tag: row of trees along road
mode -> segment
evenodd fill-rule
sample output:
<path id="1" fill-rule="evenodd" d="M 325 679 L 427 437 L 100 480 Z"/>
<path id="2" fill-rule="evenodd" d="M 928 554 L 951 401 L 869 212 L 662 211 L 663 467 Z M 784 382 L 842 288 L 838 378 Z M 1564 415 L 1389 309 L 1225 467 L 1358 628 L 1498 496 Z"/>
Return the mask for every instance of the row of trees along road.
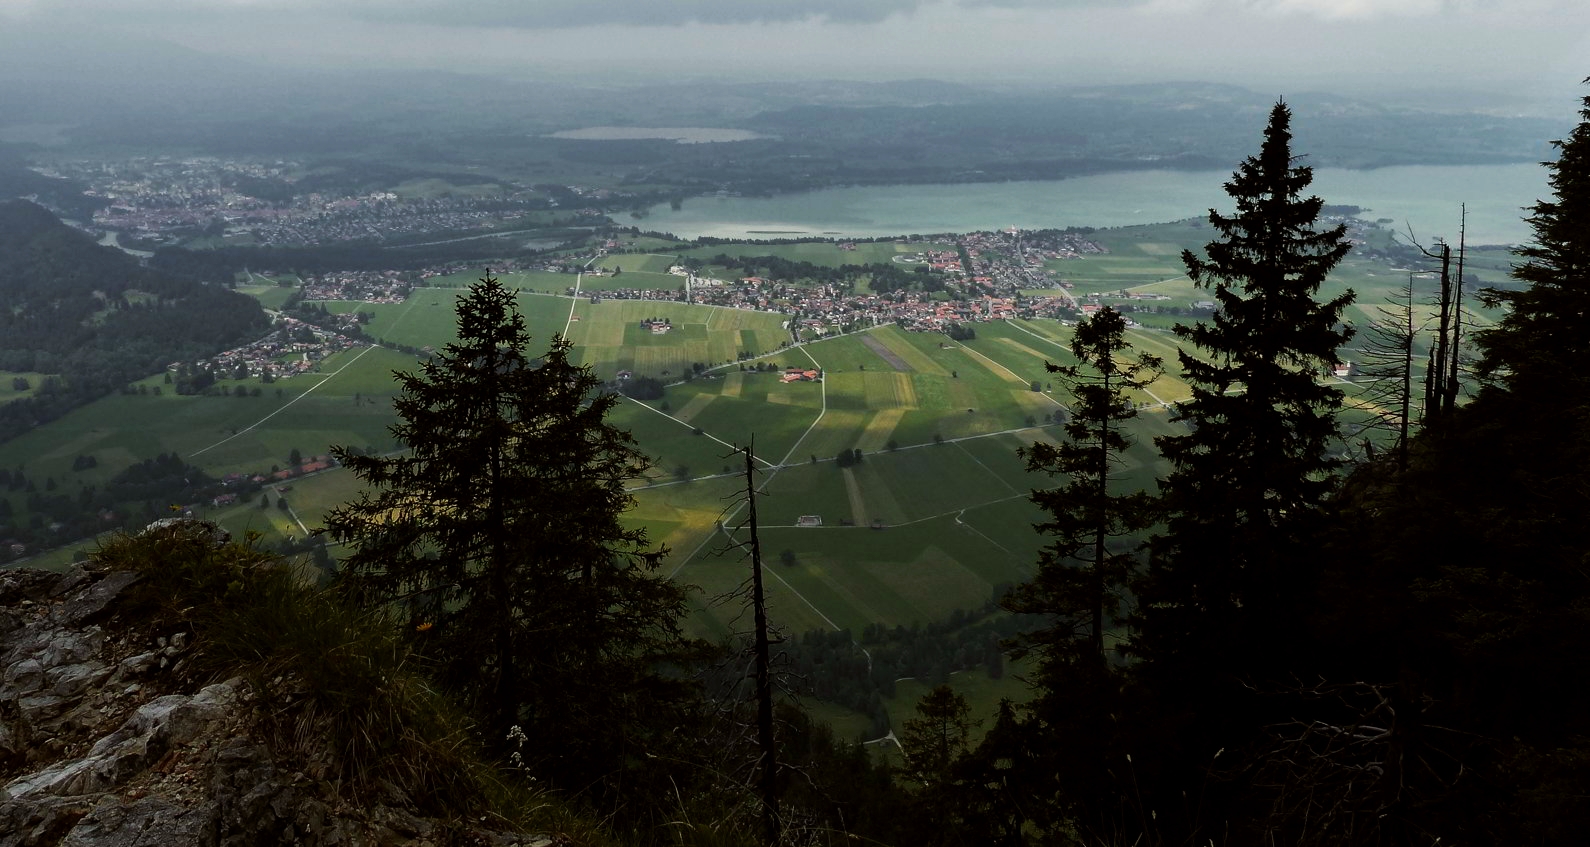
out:
<path id="1" fill-rule="evenodd" d="M 975 749 L 964 701 L 937 688 L 902 728 L 909 798 L 889 797 L 863 760 L 846 759 L 848 797 L 825 791 L 831 772 L 784 774 L 778 784 L 814 805 L 782 804 L 789 823 L 821 806 L 831 825 L 891 834 L 915 844 L 1581 844 L 1590 834 L 1590 742 L 1581 722 L 1590 709 L 1590 587 L 1582 528 L 1590 525 L 1590 220 L 1590 97 L 1580 123 L 1549 167 L 1556 198 L 1533 207 L 1536 240 L 1515 275 L 1526 287 L 1488 295 L 1510 311 L 1481 337 L 1481 386 L 1473 402 L 1427 421 L 1402 457 L 1342 468 L 1330 457 L 1342 395 L 1319 378 L 1351 331 L 1341 320 L 1352 294 L 1321 302 L 1320 285 L 1349 248 L 1343 227 L 1318 228 L 1321 200 L 1305 195 L 1312 173 L 1292 156 L 1289 109 L 1275 105 L 1259 154 L 1244 161 L 1227 187 L 1237 211 L 1209 216 L 1218 237 L 1184 263 L 1220 305 L 1211 321 L 1177 329 L 1193 349 L 1180 357 L 1193 396 L 1176 411 L 1189 430 L 1157 441 L 1171 468 L 1153 498 L 1118 490 L 1128 392 L 1152 379 L 1162 363 L 1127 349 L 1122 318 L 1107 309 L 1077 330 L 1073 366 L 1053 369 L 1078 398 L 1065 445 L 1028 451 L 1030 468 L 1065 475 L 1064 485 L 1035 495 L 1052 538 L 1033 581 L 1008 595 L 1008 608 L 1047 620 L 1010 647 L 1035 658 L 1034 699 L 1020 707 L 1006 703 Z M 376 490 L 331 515 L 328 532 L 354 546 L 341 579 L 372 603 L 400 609 L 417 648 L 480 714 L 489 740 L 524 726 L 532 770 L 583 796 L 687 802 L 679 770 L 651 779 L 652 762 L 687 759 L 708 748 L 699 700 L 665 668 L 687 666 L 702 648 L 679 634 L 685 595 L 655 571 L 659 551 L 617 521 L 646 459 L 604 419 L 612 404 L 559 339 L 535 362 L 511 293 L 489 277 L 460 301 L 458 342 L 402 380 L 397 434 L 412 450 L 398 458 L 337 454 Z M 748 783 L 709 779 L 716 809 L 753 808 Z M 783 825 L 786 840 L 816 831 Z"/>

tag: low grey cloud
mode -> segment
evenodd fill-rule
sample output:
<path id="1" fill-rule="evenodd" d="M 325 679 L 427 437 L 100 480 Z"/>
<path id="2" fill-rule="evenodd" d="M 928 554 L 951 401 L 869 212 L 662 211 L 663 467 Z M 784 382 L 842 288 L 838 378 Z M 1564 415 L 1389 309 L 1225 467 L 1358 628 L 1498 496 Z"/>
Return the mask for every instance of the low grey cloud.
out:
<path id="1" fill-rule="evenodd" d="M 640 80 L 668 74 L 717 78 L 933 78 L 1084 83 L 1194 79 L 1299 89 L 1378 91 L 1390 85 L 1411 89 L 1467 84 L 1494 91 L 1526 91 L 1560 80 L 1583 80 L 1590 51 L 1590 3 L 1575 0 L 676 0 L 0 0 L 0 65 L 7 35 L 16 38 L 25 20 L 78 44 L 90 32 L 111 44 L 124 33 L 176 43 L 199 52 L 305 67 L 418 68 L 496 73 L 539 69 L 586 74 L 620 72 Z"/>
<path id="2" fill-rule="evenodd" d="M 734 24 L 761 22 L 782 22 L 818 19 L 844 23 L 868 23 L 910 12 L 926 4 L 918 0 L 696 0 L 673 0 L 669 2 L 637 2 L 633 0 L 460 0 L 420 0 L 416 2 L 390 2 L 386 0 L 362 0 L 340 6 L 357 17 L 400 23 L 447 23 L 453 25 L 520 28 L 569 27 L 617 24 L 640 26 L 667 26 L 691 23 Z"/>
<path id="3" fill-rule="evenodd" d="M 1146 5 L 1154 0 L 137 0 L 0 0 L 0 17 L 45 18 L 176 20 L 192 18 L 271 18 L 294 15 L 351 19 L 372 23 L 530 29 L 556 29 L 616 25 L 662 27 L 701 24 L 781 23 L 814 21 L 838 24 L 875 23 L 933 8 L 1058 10 L 1082 8 L 1126 8 Z M 1222 3 L 1244 3 L 1252 0 L 1218 0 Z"/>
<path id="4" fill-rule="evenodd" d="M 780 23 L 811 20 L 838 23 L 874 23 L 914 13 L 930 7 L 1060 9 L 1090 7 L 1119 8 L 1142 5 L 1151 0 L 354 0 L 337 5 L 357 17 L 402 23 L 446 23 L 454 25 L 531 28 L 603 25 L 666 26 L 696 23 L 705 24 Z"/>
<path id="5" fill-rule="evenodd" d="M 1460 14 L 1496 7 L 1500 0 L 137 0 L 0 0 L 0 15 L 14 17 L 142 20 L 200 18 L 277 18 L 288 16 L 349 19 L 383 24 L 526 29 L 560 29 L 601 26 L 669 27 L 693 24 L 728 25 L 761 23 L 822 22 L 837 24 L 874 23 L 927 11 L 964 10 L 1059 12 L 1070 10 L 1127 10 L 1144 7 L 1171 13 L 1214 13 L 1302 15 L 1327 19 L 1355 19 Z"/>

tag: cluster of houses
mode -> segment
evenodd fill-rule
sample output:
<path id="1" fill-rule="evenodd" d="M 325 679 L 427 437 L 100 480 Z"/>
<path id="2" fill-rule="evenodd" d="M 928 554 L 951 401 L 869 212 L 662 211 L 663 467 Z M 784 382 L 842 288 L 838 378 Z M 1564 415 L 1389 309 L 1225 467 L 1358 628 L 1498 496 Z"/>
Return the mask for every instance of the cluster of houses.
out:
<path id="1" fill-rule="evenodd" d="M 293 175 L 302 169 L 301 163 L 282 161 L 264 162 L 213 157 L 137 157 L 118 162 L 58 161 L 45 174 L 76 179 L 90 185 L 89 193 L 106 198 L 107 204 L 93 216 L 97 228 L 125 232 L 153 242 L 171 242 L 219 224 L 218 232 L 266 245 L 301 246 L 367 239 L 381 240 L 437 233 L 485 232 L 502 227 L 504 220 L 548 208 L 549 201 L 529 187 L 483 197 L 459 196 L 408 199 L 388 190 L 349 195 L 317 192 L 297 194 L 289 199 L 257 197 L 246 193 L 250 182 L 290 190 Z M 603 217 L 598 209 L 580 210 L 595 222 Z M 595 200 L 607 199 L 608 191 L 584 191 Z"/>
<path id="2" fill-rule="evenodd" d="M 291 246 L 313 245 L 355 240 L 384 240 L 435 233 L 488 232 L 499 227 L 504 217 L 504 204 L 527 212 L 544 208 L 544 202 L 526 197 L 403 199 L 389 192 L 377 192 L 366 195 L 346 197 L 329 197 L 309 193 L 294 199 L 295 214 L 277 216 L 273 219 L 244 218 L 238 222 L 237 231 L 246 232 L 261 244 Z"/>
<path id="3" fill-rule="evenodd" d="M 751 275 L 733 281 L 695 275 L 685 266 L 673 266 L 668 272 L 686 278 L 682 292 L 653 291 L 653 297 L 685 300 L 693 303 L 795 314 L 792 328 L 811 337 L 883 323 L 895 323 L 914 331 L 941 331 L 950 324 L 1027 317 L 1075 317 L 1078 303 L 1064 289 L 1069 286 L 1044 267 L 1045 261 L 1107 252 L 1103 246 L 1079 233 L 1061 232 L 1026 233 L 1012 232 L 959 235 L 959 247 L 965 249 L 973 273 L 968 274 L 959 250 L 932 249 L 899 258 L 905 263 L 924 264 L 948 279 L 944 294 L 854 292 L 832 283 L 804 287 Z M 1021 296 L 1020 289 L 1058 288 L 1056 296 Z"/>
<path id="4" fill-rule="evenodd" d="M 603 299 L 671 301 L 790 314 L 791 339 L 811 338 L 886 323 L 921 332 L 944 331 L 953 325 L 1023 317 L 1075 318 L 1080 305 L 1084 315 L 1099 306 L 1078 303 L 1042 265 L 1049 259 L 1104 252 L 1104 248 L 1076 233 L 982 233 L 961 236 L 958 250 L 931 249 L 903 260 L 926 263 L 949 278 L 944 292 L 856 292 L 836 283 L 801 286 L 753 275 L 731 281 L 696 275 L 680 264 L 668 271 L 683 278 L 679 288 L 628 288 L 589 293 L 593 303 Z M 252 344 L 223 353 L 198 366 L 220 374 L 281 377 L 312 369 L 319 359 L 357 343 L 341 333 L 284 317 L 270 335 Z M 340 272 L 305 279 L 306 299 L 401 303 L 417 280 L 467 270 L 461 266 L 428 269 L 416 275 L 395 272 Z M 668 318 L 653 318 L 640 323 L 641 328 L 657 335 L 674 329 Z M 1020 293 L 1037 287 L 1056 289 L 1054 296 L 1028 296 Z M 580 261 L 569 257 L 562 264 L 573 270 Z M 786 381 L 809 379 L 804 374 L 787 376 Z M 962 249 L 970 261 L 962 262 Z"/>
<path id="5" fill-rule="evenodd" d="M 592 303 L 600 303 L 602 299 L 631 300 L 679 301 L 683 299 L 682 293 L 677 291 L 662 289 L 616 289 L 597 292 L 586 292 Z M 565 289 L 566 296 L 575 296 L 575 289 L 572 285 Z"/>
<path id="6" fill-rule="evenodd" d="M 1007 320 L 1018 316 L 1017 304 L 1013 298 L 984 297 L 947 301 L 924 301 L 919 298 L 899 305 L 896 311 L 896 322 L 905 329 L 924 332 L 941 331 L 953 324 L 994 320 Z"/>
<path id="7" fill-rule="evenodd" d="M 601 298 L 666 300 L 794 315 L 790 328 L 796 337 L 814 337 L 892 322 L 912 331 L 941 331 L 950 324 L 1042 316 L 1075 316 L 1076 302 L 1064 292 L 1052 297 L 1023 297 L 1018 289 L 1035 287 L 1058 288 L 1061 284 L 1040 270 L 1045 258 L 1063 254 L 1057 247 L 1025 249 L 1018 254 L 1039 264 L 1040 272 L 1010 268 L 1011 242 L 1006 235 L 979 233 L 967 236 L 973 267 L 981 272 L 968 278 L 957 250 L 931 250 L 902 259 L 909 263 L 926 263 L 951 278 L 944 293 L 852 291 L 834 282 L 804 286 L 753 275 L 731 280 L 697 275 L 683 265 L 672 266 L 668 272 L 683 279 L 678 289 L 623 289 L 590 294 L 593 303 Z M 1066 252 L 1073 254 L 1082 249 L 1099 252 L 1104 249 L 1079 238 Z M 987 249 L 994 240 L 1003 243 L 1004 250 Z"/>
<path id="8" fill-rule="evenodd" d="M 411 281 L 400 271 L 389 270 L 385 271 L 346 271 L 316 276 L 303 276 L 303 298 L 311 301 L 342 300 L 375 303 L 403 303 L 413 286 Z"/>
<path id="9" fill-rule="evenodd" d="M 344 335 L 285 315 L 278 317 L 274 328 L 263 338 L 194 363 L 195 370 L 207 371 L 222 379 L 247 377 L 276 379 L 284 378 L 312 370 L 319 361 L 330 354 L 355 347 L 359 343 Z M 167 369 L 175 373 L 184 363 L 171 363 Z"/>
<path id="10" fill-rule="evenodd" d="M 327 454 L 321 454 L 305 460 L 299 464 L 270 472 L 242 473 L 230 473 L 223 476 L 221 482 L 225 487 L 248 490 L 267 485 L 277 486 L 278 493 L 283 493 L 291 488 L 283 483 L 293 479 L 327 470 L 337 466 L 334 458 Z M 222 507 L 236 504 L 240 498 L 239 493 L 230 491 L 212 497 L 211 506 Z"/>

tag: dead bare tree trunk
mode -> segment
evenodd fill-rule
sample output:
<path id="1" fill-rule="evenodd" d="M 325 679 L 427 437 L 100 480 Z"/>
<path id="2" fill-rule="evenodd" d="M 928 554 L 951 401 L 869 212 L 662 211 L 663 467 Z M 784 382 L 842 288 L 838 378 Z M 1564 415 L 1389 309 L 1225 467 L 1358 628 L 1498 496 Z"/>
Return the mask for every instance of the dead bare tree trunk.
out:
<path id="1" fill-rule="evenodd" d="M 1449 355 L 1448 347 L 1451 322 L 1451 285 L 1450 270 L 1451 252 L 1449 244 L 1441 243 L 1439 255 L 1441 261 L 1438 327 L 1436 344 L 1432 356 L 1432 370 L 1427 381 L 1426 415 L 1437 417 L 1446 410 L 1444 383 L 1445 364 Z"/>
<path id="2" fill-rule="evenodd" d="M 1443 400 L 1443 413 L 1449 412 L 1454 408 L 1459 388 L 1459 357 L 1462 317 L 1462 296 L 1463 274 L 1466 245 L 1466 203 L 1461 211 L 1456 283 L 1453 287 L 1453 328 L 1448 358 L 1446 384 Z"/>
<path id="3" fill-rule="evenodd" d="M 757 728 L 759 750 L 758 783 L 761 796 L 765 839 L 768 847 L 775 847 L 779 842 L 779 816 L 776 777 L 776 756 L 770 658 L 770 645 L 765 605 L 762 565 L 758 533 L 756 493 L 754 483 L 753 448 L 749 444 L 744 450 L 746 469 L 746 491 L 752 567 L 752 599 L 754 619 L 755 686 L 758 709 Z"/>
<path id="4" fill-rule="evenodd" d="M 1361 375 L 1369 381 L 1363 397 L 1376 421 L 1370 426 L 1394 435 L 1395 462 L 1399 475 L 1407 470 L 1409 459 L 1409 444 L 1413 430 L 1414 350 L 1420 329 L 1414 317 L 1414 274 L 1410 272 L 1406 285 L 1396 298 L 1387 298 L 1388 305 L 1379 308 L 1379 316 L 1367 326 L 1362 336 L 1366 342 L 1361 351 Z M 1373 445 L 1367 438 L 1366 445 Z"/>

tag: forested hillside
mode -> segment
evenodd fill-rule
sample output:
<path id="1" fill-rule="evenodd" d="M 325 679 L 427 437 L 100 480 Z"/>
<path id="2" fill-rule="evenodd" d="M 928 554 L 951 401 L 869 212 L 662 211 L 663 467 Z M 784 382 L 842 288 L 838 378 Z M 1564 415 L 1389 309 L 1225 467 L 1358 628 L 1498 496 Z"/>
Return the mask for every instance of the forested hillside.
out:
<path id="1" fill-rule="evenodd" d="M 157 371 L 174 361 L 207 356 L 263 331 L 268 322 L 258 303 L 219 284 L 147 269 L 122 251 L 102 246 L 37 205 L 21 200 L 0 203 L 0 372 L 45 374 L 34 395 L 0 406 L 0 441 L 133 380 Z"/>

